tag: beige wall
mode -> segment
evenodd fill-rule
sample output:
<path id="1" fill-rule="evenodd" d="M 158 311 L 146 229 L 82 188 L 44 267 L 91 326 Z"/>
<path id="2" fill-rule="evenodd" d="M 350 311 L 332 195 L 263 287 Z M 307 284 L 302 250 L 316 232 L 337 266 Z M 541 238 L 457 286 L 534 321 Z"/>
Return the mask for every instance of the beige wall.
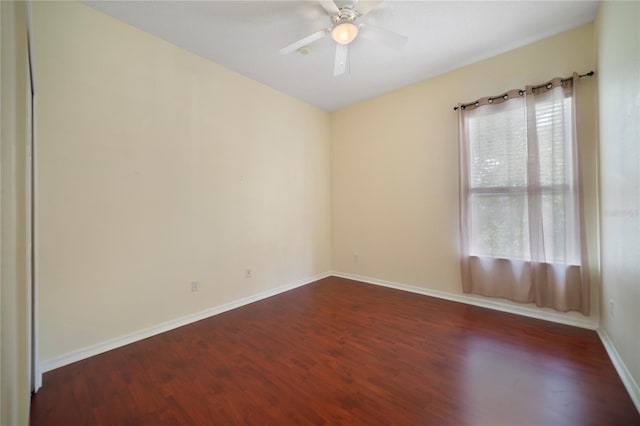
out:
<path id="1" fill-rule="evenodd" d="M 41 361 L 47 360 L 171 320 L 330 271 L 330 130 L 328 114 L 151 36 L 79 3 L 34 3 L 35 52 L 38 95 L 39 193 L 38 203 Z M 191 280 L 199 280 L 200 292 L 191 293 Z M 252 269 L 252 278 L 245 278 L 245 269 Z"/>
<path id="2" fill-rule="evenodd" d="M 0 317 L 1 331 L 0 354 L 0 425 L 28 425 L 30 391 L 27 368 L 28 351 L 27 268 L 26 188 L 27 134 L 27 74 L 28 70 L 27 53 L 27 3 L 2 1 L 0 5 L 1 25 L 0 107 L 1 168 L 0 183 L 1 188 L 0 209 L 1 213 L 0 278 Z"/>
<path id="3" fill-rule="evenodd" d="M 629 371 L 636 381 L 636 393 L 640 382 L 640 29 L 640 2 L 610 2 L 601 2 L 597 20 L 597 36 L 599 83 L 599 120 L 601 175 L 602 249 L 602 325 Z"/>
<path id="4" fill-rule="evenodd" d="M 454 105 L 552 78 L 591 70 L 595 66 L 592 24 L 579 28 L 468 66 L 333 113 L 331 117 L 332 152 L 332 253 L 334 270 L 366 277 L 460 295 L 458 212 L 457 114 L 452 109 Z M 582 141 L 585 154 L 585 170 L 590 246 L 594 284 L 592 293 L 595 307 L 591 316 L 595 322 L 598 316 L 596 181 L 595 154 L 595 100 L 596 84 L 594 79 L 583 79 L 580 104 Z M 357 263 L 353 253 L 359 254 Z"/>

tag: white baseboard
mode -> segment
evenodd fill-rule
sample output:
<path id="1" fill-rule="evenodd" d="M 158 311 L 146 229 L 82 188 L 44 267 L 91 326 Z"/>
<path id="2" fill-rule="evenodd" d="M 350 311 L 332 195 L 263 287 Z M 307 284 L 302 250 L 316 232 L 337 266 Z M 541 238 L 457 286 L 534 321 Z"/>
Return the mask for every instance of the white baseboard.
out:
<path id="1" fill-rule="evenodd" d="M 323 273 L 253 295 L 169 321 L 100 343 L 93 345 L 41 362 L 38 376 L 40 379 L 38 383 L 42 383 L 42 374 L 46 372 L 99 354 L 182 326 L 261 300 L 311 283 L 330 276 L 332 273 Z"/>
<path id="2" fill-rule="evenodd" d="M 640 387 L 637 382 L 636 382 L 618 353 L 612 341 L 604 329 L 598 328 L 597 332 L 615 368 L 630 396 L 638 411 L 640 412 Z"/>
<path id="3" fill-rule="evenodd" d="M 37 392 L 42 386 L 42 377 L 43 373 L 41 370 L 40 364 L 38 364 L 35 370 L 34 377 L 34 387 L 33 392 Z"/>
<path id="4" fill-rule="evenodd" d="M 526 306 L 527 305 L 520 306 L 504 301 L 491 299 L 473 295 L 450 293 L 372 278 L 346 273 L 333 271 L 331 275 L 338 277 L 359 281 L 366 283 L 387 287 L 452 301 L 496 310 L 539 319 L 593 330 L 598 330 L 598 322 L 587 318 L 583 319 L 552 312 L 543 309 Z"/>

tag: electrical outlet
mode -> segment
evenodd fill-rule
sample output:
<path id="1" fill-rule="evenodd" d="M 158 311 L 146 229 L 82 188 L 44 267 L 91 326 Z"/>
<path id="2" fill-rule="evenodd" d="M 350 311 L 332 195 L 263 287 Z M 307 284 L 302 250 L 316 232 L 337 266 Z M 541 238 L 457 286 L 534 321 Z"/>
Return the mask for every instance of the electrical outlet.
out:
<path id="1" fill-rule="evenodd" d="M 195 280 L 193 281 L 191 281 L 191 292 L 197 292 L 199 289 L 199 282 Z"/>
<path id="2" fill-rule="evenodd" d="M 246 269 L 245 272 L 245 276 L 247 279 L 252 277 L 252 270 L 250 269 Z"/>
<path id="3" fill-rule="evenodd" d="M 614 300 L 615 299 L 611 298 L 609 300 L 610 309 L 609 307 L 609 312 L 611 316 L 614 316 Z"/>
<path id="4" fill-rule="evenodd" d="M 354 253 L 353 255 L 353 259 L 354 263 L 359 263 L 359 255 L 358 253 Z"/>

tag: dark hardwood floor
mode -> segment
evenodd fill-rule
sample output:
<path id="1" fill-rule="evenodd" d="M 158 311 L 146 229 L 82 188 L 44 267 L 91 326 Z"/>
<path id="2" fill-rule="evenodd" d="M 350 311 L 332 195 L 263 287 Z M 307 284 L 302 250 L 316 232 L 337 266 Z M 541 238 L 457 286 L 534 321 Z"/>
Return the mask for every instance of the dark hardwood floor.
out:
<path id="1" fill-rule="evenodd" d="M 337 278 L 329 278 L 291 291 L 46 373 L 42 389 L 32 398 L 31 425 L 252 425 L 327 424 L 362 425 L 640 425 L 640 417 L 595 332 Z"/>

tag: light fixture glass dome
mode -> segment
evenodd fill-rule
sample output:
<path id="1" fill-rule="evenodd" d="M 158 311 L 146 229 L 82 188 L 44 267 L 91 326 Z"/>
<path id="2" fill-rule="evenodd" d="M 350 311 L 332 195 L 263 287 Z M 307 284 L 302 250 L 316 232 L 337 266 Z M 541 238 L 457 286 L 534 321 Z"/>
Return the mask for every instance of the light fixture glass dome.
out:
<path id="1" fill-rule="evenodd" d="M 332 30 L 331 33 L 332 38 L 338 43 L 345 45 L 351 43 L 355 39 L 358 34 L 359 30 L 357 26 L 350 22 L 345 22 L 337 24 Z"/>

